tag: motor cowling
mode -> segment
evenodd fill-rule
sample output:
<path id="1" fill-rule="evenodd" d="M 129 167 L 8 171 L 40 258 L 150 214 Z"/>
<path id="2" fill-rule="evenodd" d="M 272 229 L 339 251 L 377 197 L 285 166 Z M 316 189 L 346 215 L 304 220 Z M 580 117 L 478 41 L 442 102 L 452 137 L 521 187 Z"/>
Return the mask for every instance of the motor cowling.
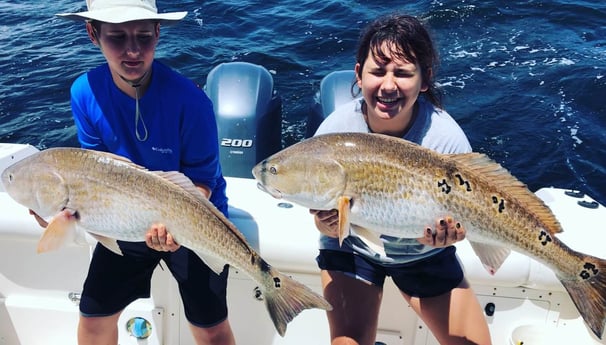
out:
<path id="1" fill-rule="evenodd" d="M 326 75 L 321 81 L 319 90 L 316 94 L 310 112 L 307 123 L 306 133 L 306 137 L 313 136 L 318 127 L 325 118 L 329 115 L 340 105 L 352 100 L 359 90 L 355 82 L 355 74 L 353 70 L 342 70 L 332 72 Z"/>
<path id="2" fill-rule="evenodd" d="M 255 64 L 244 62 L 230 62 L 221 64 L 212 69 L 208 76 L 205 90 L 212 101 L 217 121 L 220 152 L 220 160 L 224 176 L 252 178 L 251 171 L 254 165 L 270 155 L 280 150 L 282 145 L 281 140 L 282 105 L 281 98 L 274 92 L 272 75 L 263 67 Z"/>

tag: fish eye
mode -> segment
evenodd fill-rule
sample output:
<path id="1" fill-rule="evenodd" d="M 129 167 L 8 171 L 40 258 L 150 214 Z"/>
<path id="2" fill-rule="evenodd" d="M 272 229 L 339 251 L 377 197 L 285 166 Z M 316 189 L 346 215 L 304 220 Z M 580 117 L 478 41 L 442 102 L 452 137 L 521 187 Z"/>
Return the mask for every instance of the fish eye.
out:
<path id="1" fill-rule="evenodd" d="M 272 175 L 276 175 L 277 174 L 277 170 L 275 166 L 271 166 L 269 170 L 269 171 Z"/>

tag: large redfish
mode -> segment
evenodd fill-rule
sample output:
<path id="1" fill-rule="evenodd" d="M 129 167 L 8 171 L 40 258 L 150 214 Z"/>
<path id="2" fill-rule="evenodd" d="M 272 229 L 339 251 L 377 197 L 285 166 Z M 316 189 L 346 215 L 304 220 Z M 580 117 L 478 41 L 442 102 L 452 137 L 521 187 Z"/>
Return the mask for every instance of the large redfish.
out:
<path id="1" fill-rule="evenodd" d="M 38 247 L 39 252 L 56 249 L 65 241 L 73 237 L 77 228 L 84 229 L 112 251 L 122 254 L 115 240 L 130 241 L 144 241 L 146 232 L 153 223 L 164 223 L 177 242 L 197 253 L 215 272 L 220 273 L 227 263 L 246 273 L 258 284 L 270 315 L 279 334 L 284 335 L 288 323 L 304 309 L 313 308 L 330 309 L 328 302 L 305 286 L 273 268 L 257 254 L 237 228 L 183 175 L 177 172 L 151 172 L 118 156 L 94 151 L 72 148 L 55 148 L 42 151 L 17 162 L 2 173 L 2 182 L 6 191 L 14 200 L 44 217 L 54 216 L 43 234 Z"/>
<path id="2" fill-rule="evenodd" d="M 555 237 L 562 231 L 560 224 L 547 206 L 501 166 L 480 153 L 456 154 L 444 155 L 404 140 L 379 134 L 357 133 L 342 133 L 317 136 L 291 146 L 260 162 L 252 171 L 261 188 L 277 198 L 282 198 L 308 208 L 322 210 L 337 209 L 339 213 L 339 231 L 341 241 L 351 229 L 371 246 L 380 247 L 379 234 L 407 238 L 419 238 L 423 229 L 437 217 L 449 215 L 465 224 L 466 236 L 485 267 L 492 273 L 496 272 L 512 249 L 542 262 L 553 270 L 569 294 L 585 321 L 596 335 L 601 338 L 606 320 L 606 260 L 574 251 Z"/>

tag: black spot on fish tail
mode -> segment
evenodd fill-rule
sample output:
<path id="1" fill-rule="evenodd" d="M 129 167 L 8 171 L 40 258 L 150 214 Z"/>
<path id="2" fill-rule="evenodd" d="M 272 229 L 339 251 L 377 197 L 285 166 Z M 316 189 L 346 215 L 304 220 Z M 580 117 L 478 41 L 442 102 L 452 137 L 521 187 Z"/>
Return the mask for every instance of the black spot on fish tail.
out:
<path id="1" fill-rule="evenodd" d="M 284 337 L 287 325 L 297 315 L 303 310 L 313 308 L 318 308 L 326 310 L 331 310 L 332 306 L 322 297 L 305 285 L 271 267 L 269 279 L 265 279 L 261 288 L 267 309 L 278 333 Z"/>
<path id="2" fill-rule="evenodd" d="M 263 299 L 263 294 L 260 288 L 258 286 L 253 289 L 254 294 L 254 298 L 260 301 L 264 300 Z"/>
<path id="3" fill-rule="evenodd" d="M 270 265 L 265 261 L 262 259 L 260 259 L 260 270 L 265 273 L 271 271 L 271 265 Z"/>
<path id="4" fill-rule="evenodd" d="M 451 188 L 450 186 L 444 178 L 441 182 L 439 181 L 437 185 L 440 189 L 441 187 L 441 191 L 446 194 L 449 194 L 451 190 Z"/>
<path id="5" fill-rule="evenodd" d="M 581 278 L 585 280 L 597 275 L 599 271 L 595 265 L 591 263 L 588 262 L 587 261 L 583 267 L 585 269 L 581 271 L 580 276 Z"/>
<path id="6" fill-rule="evenodd" d="M 539 235 L 538 240 L 542 242 L 540 243 L 544 246 L 548 244 L 550 242 L 552 242 L 552 239 L 549 233 L 544 230 L 542 230 Z"/>
<path id="7" fill-rule="evenodd" d="M 469 181 L 465 181 L 466 189 L 466 191 L 470 192 L 472 191 Z"/>
<path id="8" fill-rule="evenodd" d="M 463 185 L 465 181 L 464 180 L 460 174 L 456 174 L 455 176 L 459 181 L 459 185 Z"/>
<path id="9" fill-rule="evenodd" d="M 585 322 L 598 338 L 603 339 L 603 335 L 606 324 L 606 260 L 578 253 L 576 255 L 582 257 L 582 265 L 579 269 L 579 275 L 580 279 L 560 279 Z"/>
<path id="10" fill-rule="evenodd" d="M 501 213 L 505 210 L 505 203 L 504 199 L 499 199 L 498 197 L 494 196 L 492 196 L 492 201 L 494 204 L 498 204 L 498 212 Z"/>
<path id="11" fill-rule="evenodd" d="M 277 271 L 272 270 L 272 267 L 267 263 L 263 260 L 261 258 L 261 271 L 271 274 L 275 289 L 276 288 L 280 288 L 282 285 L 281 278 L 276 274 L 274 273 Z"/>
<path id="12" fill-rule="evenodd" d="M 456 174 L 455 177 L 457 177 L 459 181 L 459 184 L 460 186 L 465 185 L 466 188 L 465 189 L 466 191 L 471 192 L 472 190 L 469 181 L 464 179 L 463 178 L 460 174 Z"/>

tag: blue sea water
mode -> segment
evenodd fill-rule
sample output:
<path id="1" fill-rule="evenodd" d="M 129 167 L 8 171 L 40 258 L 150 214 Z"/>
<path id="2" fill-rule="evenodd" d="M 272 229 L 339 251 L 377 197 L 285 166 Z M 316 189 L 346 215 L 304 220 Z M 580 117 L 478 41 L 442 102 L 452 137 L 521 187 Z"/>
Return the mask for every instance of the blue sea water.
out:
<path id="1" fill-rule="evenodd" d="M 307 114 L 322 77 L 331 71 L 353 68 L 355 47 L 360 28 L 379 15 L 398 10 L 419 16 L 427 21 L 439 47 L 442 62 L 436 76 L 445 96 L 445 107 L 466 131 L 475 150 L 489 155 L 534 190 L 550 186 L 581 190 L 606 205 L 606 2 L 600 0 L 588 1 L 549 0 L 543 1 L 472 1 L 452 0 L 432 1 L 286 0 L 214 0 L 210 1 L 157 1 L 161 11 L 189 11 L 188 16 L 179 25 L 162 28 L 157 57 L 202 85 L 210 69 L 222 62 L 245 61 L 263 65 L 272 73 L 276 90 L 283 99 L 283 143 L 289 145 L 304 138 Z M 102 56 L 87 38 L 83 24 L 59 19 L 54 13 L 83 10 L 85 0 L 1 0 L 0 5 L 0 142 L 29 143 L 41 149 L 57 146 L 77 146 L 69 105 L 69 86 L 78 75 L 103 62 Z"/>

